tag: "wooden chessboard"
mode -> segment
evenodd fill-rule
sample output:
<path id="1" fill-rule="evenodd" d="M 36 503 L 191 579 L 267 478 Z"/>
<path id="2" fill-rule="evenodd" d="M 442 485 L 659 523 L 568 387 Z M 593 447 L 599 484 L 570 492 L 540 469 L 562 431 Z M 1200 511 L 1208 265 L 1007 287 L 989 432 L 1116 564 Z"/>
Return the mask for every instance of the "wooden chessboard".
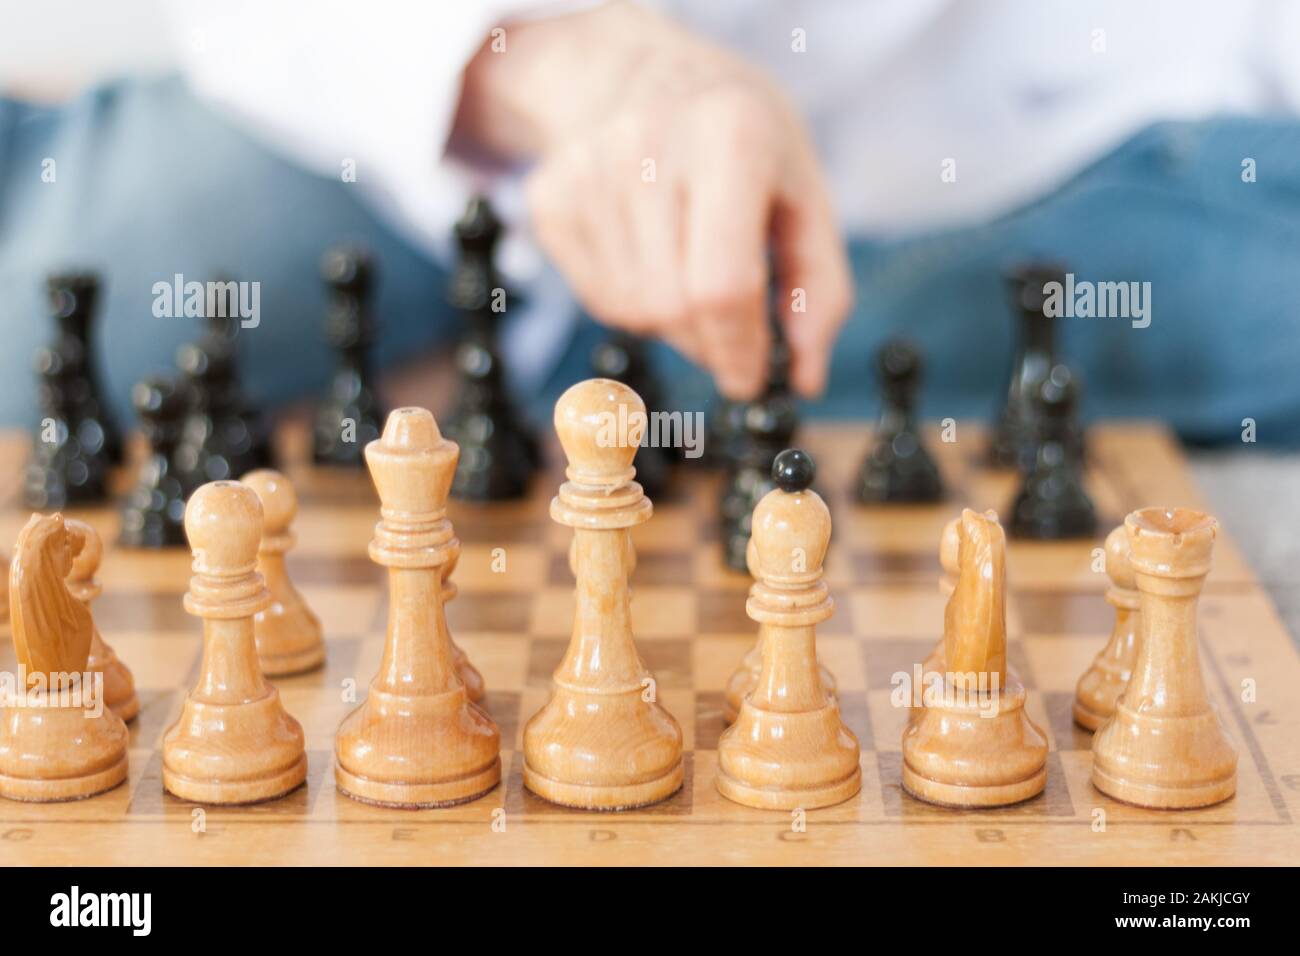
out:
<path id="1" fill-rule="evenodd" d="M 143 708 L 131 731 L 129 783 L 88 801 L 50 806 L 0 802 L 0 860 L 7 864 L 1196 864 L 1294 863 L 1300 856 L 1300 656 L 1225 527 L 1200 607 L 1206 682 L 1240 755 L 1238 796 L 1223 805 L 1198 811 L 1146 811 L 1118 804 L 1090 786 L 1090 735 L 1073 726 L 1070 714 L 1074 682 L 1107 639 L 1113 615 L 1093 551 L 1102 542 L 1010 544 L 1008 613 L 1011 661 L 1029 689 L 1029 712 L 1051 739 L 1048 789 L 1024 805 L 992 811 L 953 811 L 921 804 L 900 790 L 900 739 L 906 714 L 890 704 L 891 676 L 925 657 L 942 630 L 937 551 L 941 527 L 961 506 L 1005 508 L 1015 479 L 982 468 L 983 437 L 977 426 L 960 426 L 953 444 L 933 442 L 953 498 L 941 507 L 865 509 L 848 492 L 870 434 L 858 424 L 807 427 L 803 441 L 819 462 L 818 488 L 831 506 L 836 525 L 826 569 L 837 612 L 820 630 L 820 655 L 837 677 L 843 713 L 862 744 L 863 788 L 858 796 L 837 807 L 809 812 L 801 828 L 789 813 L 751 810 L 721 799 L 714 785 L 724 681 L 756 637 L 743 605 L 749 580 L 722 567 L 716 533 L 717 477 L 699 470 L 683 471 L 676 494 L 657 502 L 653 519 L 635 532 L 639 563 L 633 580 L 633 617 L 640 650 L 686 737 L 686 784 L 674 798 L 652 808 L 615 815 L 574 811 L 548 805 L 522 788 L 520 743 L 524 722 L 547 698 L 549 677 L 567 645 L 573 601 L 565 530 L 547 519 L 560 470 L 538 481 L 530 501 L 502 506 L 453 505 L 452 517 L 464 548 L 456 575 L 461 594 L 446 610 L 453 633 L 487 680 L 487 707 L 502 728 L 504 779 L 501 787 L 473 803 L 442 810 L 402 812 L 363 805 L 338 794 L 333 782 L 333 737 L 340 721 L 365 691 L 380 658 L 387 599 L 383 573 L 366 556 L 378 506 L 366 476 L 289 467 L 302 501 L 290 572 L 326 625 L 329 658 L 324 671 L 278 682 L 286 708 L 305 726 L 310 769 L 307 784 L 280 801 L 245 808 L 200 810 L 162 792 L 160 743 L 199 667 L 200 627 L 180 606 L 189 575 L 189 553 L 107 551 L 95 616 L 104 636 L 134 671 Z M 1156 425 L 1118 424 L 1092 428 L 1090 484 L 1108 529 L 1134 507 L 1157 503 L 1214 508 L 1197 495 L 1175 441 Z M 25 440 L 13 435 L 0 445 L 1 541 L 12 542 L 26 515 L 16 502 Z M 281 436 L 284 456 L 303 462 L 306 432 L 292 427 Z M 104 509 L 83 515 L 113 542 L 118 516 Z M 0 640 L 0 667 L 13 667 L 12 645 Z M 1255 681 L 1255 702 L 1242 702 L 1245 681 Z"/>

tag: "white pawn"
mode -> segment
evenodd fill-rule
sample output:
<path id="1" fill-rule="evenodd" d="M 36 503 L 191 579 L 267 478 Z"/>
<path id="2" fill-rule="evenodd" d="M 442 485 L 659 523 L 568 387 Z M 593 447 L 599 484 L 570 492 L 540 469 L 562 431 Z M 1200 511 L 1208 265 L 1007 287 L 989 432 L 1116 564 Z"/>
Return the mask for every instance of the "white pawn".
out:
<path id="1" fill-rule="evenodd" d="M 778 454 L 772 473 L 778 489 L 767 494 L 753 511 L 752 536 L 755 579 L 747 604 L 747 614 L 761 626 L 762 667 L 755 687 L 743 698 L 736 721 L 719 739 L 717 788 L 724 797 L 747 806 L 770 809 L 816 808 L 840 803 L 858 793 L 861 783 L 858 740 L 843 722 L 835 696 L 822 683 L 816 653 L 816 625 L 833 615 L 833 602 L 821 572 L 830 537 L 832 520 L 824 502 L 811 488 L 815 465 L 806 453 L 791 449 Z"/>

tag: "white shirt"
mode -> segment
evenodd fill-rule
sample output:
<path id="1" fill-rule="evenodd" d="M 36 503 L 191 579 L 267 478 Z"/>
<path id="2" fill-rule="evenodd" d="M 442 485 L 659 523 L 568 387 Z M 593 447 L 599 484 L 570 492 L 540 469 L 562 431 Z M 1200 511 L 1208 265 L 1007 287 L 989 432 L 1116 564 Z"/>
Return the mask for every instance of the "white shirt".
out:
<path id="1" fill-rule="evenodd" d="M 983 221 L 1039 197 L 1146 125 L 1159 120 L 1274 112 L 1295 114 L 1300 106 L 1300 4 L 1274 0 L 1096 0 L 1090 3 L 990 0 L 659 0 L 656 5 L 691 28 L 768 69 L 801 109 L 826 167 L 841 223 L 849 234 L 889 237 Z M 514 17 L 548 15 L 584 5 L 534 0 L 437 0 L 433 2 L 318 0 L 307 7 L 261 0 L 187 1 L 178 22 L 186 69 L 198 91 L 244 120 L 269 145 L 324 175 L 339 177 L 345 161 L 355 162 L 357 186 L 369 203 L 413 241 L 441 259 L 448 256 L 450 228 L 472 190 L 488 190 L 512 228 L 501 261 L 508 279 L 528 286 L 534 309 L 553 312 L 568 296 L 528 241 L 517 173 L 490 178 L 444 155 L 464 67 L 494 26 Z M 537 344 L 521 329 L 522 351 L 536 356 Z"/>

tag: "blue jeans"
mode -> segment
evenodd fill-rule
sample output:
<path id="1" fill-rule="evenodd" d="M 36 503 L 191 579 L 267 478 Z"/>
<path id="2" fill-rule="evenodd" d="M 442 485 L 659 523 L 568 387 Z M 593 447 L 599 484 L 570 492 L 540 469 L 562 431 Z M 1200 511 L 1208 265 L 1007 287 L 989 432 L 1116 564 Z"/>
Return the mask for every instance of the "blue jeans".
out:
<path id="1" fill-rule="evenodd" d="M 1137 329 L 1125 318 L 1061 318 L 1059 339 L 1063 355 L 1083 373 L 1085 417 L 1160 417 L 1191 441 L 1240 441 L 1243 419 L 1254 419 L 1260 443 L 1300 444 L 1300 201 L 1300 121 L 1224 118 L 1151 126 L 1041 200 L 985 224 L 901 241 L 850 243 L 859 303 L 835 346 L 829 392 L 807 408 L 812 415 L 867 418 L 878 409 L 871 355 L 884 338 L 903 333 L 920 344 L 928 361 L 920 408 L 925 417 L 988 417 L 999 403 L 1009 369 L 1016 331 L 1001 276 L 1006 265 L 1032 256 L 1064 261 L 1080 282 L 1150 282 L 1150 326 Z M 31 353 L 51 336 L 41 283 L 46 272 L 63 267 L 98 268 L 106 279 L 97 334 L 109 397 L 124 422 L 130 385 L 144 375 L 172 368 L 175 348 L 195 335 L 195 319 L 156 319 L 151 286 L 178 273 L 200 280 L 222 273 L 261 282 L 261 325 L 241 340 L 249 388 L 272 405 L 323 389 L 333 360 L 320 332 L 324 301 L 317 265 L 324 247 L 345 240 L 370 246 L 381 269 L 376 305 L 382 328 L 377 360 L 384 365 L 455 339 L 457 318 L 444 307 L 446 274 L 370 214 L 345 184 L 306 173 L 267 152 L 194 99 L 178 80 L 109 85 L 56 110 L 0 101 L 0 317 L 8 346 L 0 352 L 0 423 L 26 423 L 37 417 Z M 603 333 L 585 317 L 540 396 L 524 396 L 534 410 L 589 371 L 589 353 Z M 664 347 L 654 357 L 673 385 L 674 406 L 700 408 L 713 397 L 708 377 Z M 56 182 L 41 182 L 44 159 L 55 159 Z M 1254 159 L 1256 182 L 1243 182 L 1242 162 Z"/>

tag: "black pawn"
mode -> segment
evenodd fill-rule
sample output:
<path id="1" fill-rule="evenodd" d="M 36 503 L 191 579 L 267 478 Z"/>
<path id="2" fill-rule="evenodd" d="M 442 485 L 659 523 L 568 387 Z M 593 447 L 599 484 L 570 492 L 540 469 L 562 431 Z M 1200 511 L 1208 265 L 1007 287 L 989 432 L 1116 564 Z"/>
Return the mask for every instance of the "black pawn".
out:
<path id="1" fill-rule="evenodd" d="M 93 274 L 74 273 L 53 275 L 47 281 L 47 292 L 57 331 L 53 342 L 37 351 L 35 358 L 41 416 L 34 433 L 33 455 L 25 473 L 24 502 L 30 507 L 46 511 L 104 499 L 109 469 L 123 457 L 120 434 L 104 403 L 91 348 L 91 326 L 100 284 Z"/>
<path id="2" fill-rule="evenodd" d="M 615 380 L 627 385 L 641 397 L 649 413 L 662 409 L 662 392 L 654 376 L 643 341 L 627 332 L 617 331 L 592 351 L 592 367 L 597 376 Z M 636 479 L 652 499 L 660 498 L 667 489 L 675 456 L 671 447 L 643 443 L 635 457 Z M 650 441 L 650 428 L 645 441 Z"/>
<path id="3" fill-rule="evenodd" d="M 1013 504 L 1008 529 L 1012 537 L 1047 540 L 1093 537 L 1097 530 L 1097 518 L 1094 506 L 1083 485 L 1084 441 L 1076 416 L 1079 387 L 1068 367 L 1056 364 L 1036 394 L 1036 452 Z"/>
<path id="4" fill-rule="evenodd" d="M 86 384 L 77 371 L 68 367 L 66 350 L 43 348 L 37 351 L 36 364 L 39 380 L 39 401 L 43 417 L 35 431 L 33 454 L 25 472 L 24 501 L 27 507 L 38 510 L 52 510 L 100 501 L 106 497 L 110 462 L 103 443 L 104 436 L 96 421 L 78 418 L 76 396 Z"/>
<path id="5" fill-rule="evenodd" d="M 904 340 L 893 340 L 883 346 L 877 354 L 877 367 L 883 390 L 883 403 L 875 444 L 862 464 L 858 488 L 858 499 L 864 503 L 918 503 L 937 502 L 943 498 L 943 488 L 937 466 L 923 443 L 915 418 L 916 395 L 922 374 L 922 359 L 916 348 Z"/>
<path id="6" fill-rule="evenodd" d="M 241 330 L 239 318 L 230 311 L 222 315 L 219 310 L 208 316 L 208 330 L 199 342 L 204 348 L 222 354 L 227 362 L 226 367 L 229 377 L 223 390 L 222 411 L 239 421 L 247 439 L 241 439 L 240 446 L 246 445 L 252 468 L 269 468 L 274 466 L 271 441 L 272 429 L 267 416 L 257 409 L 244 389 L 240 375 L 238 338 Z"/>
<path id="7" fill-rule="evenodd" d="M 327 394 L 318 407 L 314 430 L 313 459 L 317 464 L 361 468 L 364 464 L 364 449 L 367 443 L 378 438 L 382 430 L 386 413 L 374 386 L 370 354 L 376 333 L 376 324 L 370 308 L 374 269 L 367 254 L 359 249 L 337 248 L 327 252 L 322 260 L 321 273 L 328 290 L 328 301 L 324 325 L 326 338 L 338 354 L 338 363 Z"/>
<path id="8" fill-rule="evenodd" d="M 454 229 L 460 255 L 450 285 L 449 301 L 466 319 L 466 331 L 455 357 L 460 379 L 458 400 L 446 429 L 448 437 L 460 444 L 460 456 L 451 494 L 462 499 L 482 501 L 508 500 L 523 497 L 541 461 L 540 446 L 508 394 L 502 365 L 497 348 L 497 326 L 505 307 L 505 293 L 494 264 L 495 250 L 503 229 L 485 197 L 475 197 Z"/>
<path id="9" fill-rule="evenodd" d="M 236 479 L 251 470 L 270 465 L 269 430 L 262 415 L 249 407 L 239 382 L 236 337 L 238 330 L 237 319 L 215 309 L 207 316 L 207 331 L 196 341 L 182 346 L 177 352 L 177 364 L 183 378 L 180 388 L 190 403 L 180 442 L 173 457 L 173 464 L 188 492 L 210 481 Z"/>
<path id="10" fill-rule="evenodd" d="M 789 383 L 790 352 L 779 324 L 772 322 L 773 339 L 768 382 L 762 394 L 753 401 L 740 403 L 737 420 L 739 429 L 727 452 L 730 458 L 727 476 L 720 502 L 721 532 L 725 563 L 739 571 L 747 571 L 746 552 L 752 529 L 752 511 L 761 499 L 773 486 L 772 472 L 774 461 L 781 452 L 790 446 L 799 422 L 798 408 Z"/>
<path id="11" fill-rule="evenodd" d="M 113 465 L 123 462 L 123 445 L 121 433 L 107 407 L 93 344 L 93 322 L 101 283 L 94 273 L 53 274 L 47 281 L 47 291 L 51 309 L 58 327 L 57 338 L 50 348 L 60 354 L 66 369 L 78 379 L 75 394 L 71 395 L 78 430 L 89 440 L 89 432 L 101 433 L 103 453 Z"/>
<path id="12" fill-rule="evenodd" d="M 180 438 L 188 402 L 183 389 L 172 379 L 157 376 L 138 383 L 132 391 L 132 403 L 139 417 L 142 432 L 149 445 L 149 454 L 142 464 L 135 487 L 123 507 L 121 541 L 124 547 L 160 548 L 186 545 L 184 519 L 186 498 L 189 491 L 172 465 Z"/>
<path id="13" fill-rule="evenodd" d="M 1004 468 L 1027 467 L 1034 448 L 1035 398 L 1052 368 L 1057 362 L 1055 318 L 1045 313 L 1046 285 L 1053 282 L 1064 283 L 1064 267 L 1049 263 L 1029 263 L 1010 270 L 1007 275 L 1007 283 L 1019 328 L 1019 339 L 1004 405 L 996 420 L 994 434 L 989 447 L 990 465 Z"/>

